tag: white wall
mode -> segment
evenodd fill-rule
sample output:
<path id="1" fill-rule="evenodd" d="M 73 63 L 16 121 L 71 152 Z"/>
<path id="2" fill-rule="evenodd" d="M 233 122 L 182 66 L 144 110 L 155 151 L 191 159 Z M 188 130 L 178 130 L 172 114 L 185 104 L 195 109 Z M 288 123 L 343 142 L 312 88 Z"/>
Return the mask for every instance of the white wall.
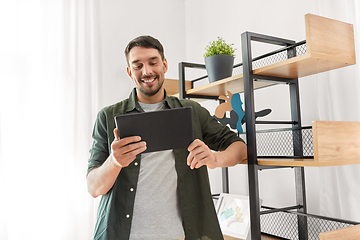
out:
<path id="1" fill-rule="evenodd" d="M 99 1 L 100 13 L 100 30 L 101 74 L 102 82 L 100 99 L 101 99 L 100 107 L 112 104 L 128 97 L 133 85 L 132 81 L 126 73 L 126 61 L 124 55 L 124 50 L 128 42 L 140 35 L 150 35 L 160 40 L 164 47 L 165 51 L 165 56 L 169 63 L 168 73 L 166 75 L 167 78 L 178 78 L 178 62 L 183 61 L 186 57 L 185 50 L 185 6 L 184 1 L 175 1 L 159 0 L 155 3 L 152 1 L 141 0 L 137 1 L 127 1 L 103 0 Z"/>

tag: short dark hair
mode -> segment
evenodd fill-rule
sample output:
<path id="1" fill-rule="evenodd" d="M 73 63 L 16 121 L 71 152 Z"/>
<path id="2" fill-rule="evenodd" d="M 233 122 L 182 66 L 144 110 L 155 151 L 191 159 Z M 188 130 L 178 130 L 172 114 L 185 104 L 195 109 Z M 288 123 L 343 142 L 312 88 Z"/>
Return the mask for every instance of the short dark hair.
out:
<path id="1" fill-rule="evenodd" d="M 127 63 L 129 64 L 128 60 L 130 60 L 128 58 L 130 50 L 134 47 L 138 47 L 151 48 L 157 49 L 163 61 L 164 59 L 164 50 L 162 45 L 159 41 L 159 40 L 150 36 L 147 36 L 143 35 L 145 36 L 140 36 L 136 38 L 129 42 L 125 49 L 125 55 Z"/>

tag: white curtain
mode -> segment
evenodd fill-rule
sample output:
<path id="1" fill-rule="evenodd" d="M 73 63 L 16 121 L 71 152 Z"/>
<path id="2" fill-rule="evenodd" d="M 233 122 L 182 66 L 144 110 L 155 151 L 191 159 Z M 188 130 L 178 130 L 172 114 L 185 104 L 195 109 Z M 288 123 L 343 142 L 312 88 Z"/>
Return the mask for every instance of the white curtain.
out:
<path id="1" fill-rule="evenodd" d="M 360 121 L 360 51 L 359 47 L 360 33 L 360 2 L 356 0 L 316 0 L 318 14 L 322 16 L 354 24 L 355 43 L 357 64 L 356 65 L 316 75 L 316 81 L 315 85 L 318 95 L 314 101 L 317 103 L 318 115 L 318 120 L 343 121 Z M 360 165 L 349 165 L 347 166 L 325 167 L 320 168 L 319 174 L 320 184 L 320 212 L 322 215 L 360 222 Z"/>
<path id="2" fill-rule="evenodd" d="M 96 1 L 82 0 L 14 0 L 0 2 L 0 157 L 0 240 L 65 240 L 92 239 L 96 210 L 96 201 L 87 193 L 86 182 L 86 173 L 88 154 L 91 143 L 91 131 L 98 108 L 98 97 L 99 65 L 97 61 L 100 49 L 98 47 L 98 20 Z"/>

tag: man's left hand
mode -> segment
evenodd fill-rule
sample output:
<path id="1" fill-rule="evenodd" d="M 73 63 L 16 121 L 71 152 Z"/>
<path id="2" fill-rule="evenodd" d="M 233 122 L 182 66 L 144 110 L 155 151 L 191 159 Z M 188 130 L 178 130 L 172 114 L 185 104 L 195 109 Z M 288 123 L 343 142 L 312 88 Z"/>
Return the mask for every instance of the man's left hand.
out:
<path id="1" fill-rule="evenodd" d="M 217 167 L 218 163 L 216 156 L 209 148 L 204 142 L 198 139 L 196 139 L 189 145 L 188 150 L 190 152 L 187 159 L 187 165 L 192 169 L 196 168 L 200 168 L 201 166 L 206 165 L 211 169 L 213 169 Z"/>

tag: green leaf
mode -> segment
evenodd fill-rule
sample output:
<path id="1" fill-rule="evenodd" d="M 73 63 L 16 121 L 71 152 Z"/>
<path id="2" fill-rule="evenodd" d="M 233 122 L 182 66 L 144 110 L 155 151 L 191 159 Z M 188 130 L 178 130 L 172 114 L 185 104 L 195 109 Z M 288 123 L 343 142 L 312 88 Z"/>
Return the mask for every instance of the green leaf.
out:
<path id="1" fill-rule="evenodd" d="M 234 44 L 235 43 L 230 44 L 226 44 L 224 39 L 221 38 L 221 37 L 217 37 L 219 38 L 215 41 L 209 42 L 209 44 L 205 49 L 206 51 L 203 56 L 205 58 L 209 56 L 216 55 L 230 55 L 234 57 L 235 57 L 235 55 L 234 53 L 236 49 L 232 47 Z"/>

